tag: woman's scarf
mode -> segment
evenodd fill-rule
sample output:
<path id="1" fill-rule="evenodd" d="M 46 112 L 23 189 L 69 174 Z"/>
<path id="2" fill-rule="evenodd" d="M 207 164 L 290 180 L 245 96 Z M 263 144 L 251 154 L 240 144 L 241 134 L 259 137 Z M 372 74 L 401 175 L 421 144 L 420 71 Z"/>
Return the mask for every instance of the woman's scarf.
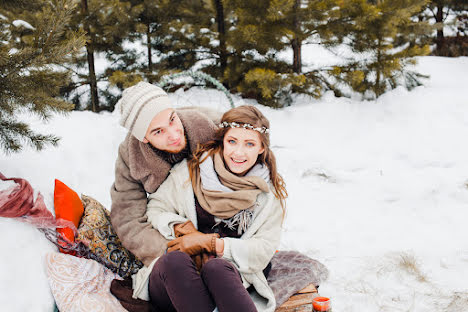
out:
<path id="1" fill-rule="evenodd" d="M 238 224 L 243 232 L 250 223 L 257 197 L 262 192 L 269 192 L 269 170 L 265 165 L 259 164 L 255 165 L 245 176 L 237 176 L 226 169 L 221 153 L 216 153 L 212 156 L 208 157 L 200 165 L 195 175 L 195 183 L 193 186 L 194 192 L 202 208 L 214 216 L 223 220 L 231 228 Z M 202 159 L 206 157 L 205 153 L 202 157 Z"/>

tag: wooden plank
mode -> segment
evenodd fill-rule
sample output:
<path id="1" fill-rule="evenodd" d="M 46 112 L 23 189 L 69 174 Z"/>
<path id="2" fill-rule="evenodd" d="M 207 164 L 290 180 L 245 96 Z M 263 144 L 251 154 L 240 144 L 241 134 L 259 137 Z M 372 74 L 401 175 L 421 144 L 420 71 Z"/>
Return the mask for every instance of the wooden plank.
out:
<path id="1" fill-rule="evenodd" d="M 305 288 L 298 292 L 299 294 L 306 293 L 316 293 L 318 292 L 316 288 L 313 284 L 311 284 L 305 287 Z"/>
<path id="2" fill-rule="evenodd" d="M 312 299 L 318 296 L 317 290 L 314 285 L 311 284 L 296 294 L 292 296 L 283 304 L 278 308 L 277 308 L 275 312 L 308 312 L 312 311 Z"/>

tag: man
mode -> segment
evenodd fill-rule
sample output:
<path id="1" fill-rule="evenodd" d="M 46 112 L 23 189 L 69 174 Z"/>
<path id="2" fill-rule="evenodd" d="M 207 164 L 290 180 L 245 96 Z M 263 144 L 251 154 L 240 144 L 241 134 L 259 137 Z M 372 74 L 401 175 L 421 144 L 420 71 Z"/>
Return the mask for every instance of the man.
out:
<path id="1" fill-rule="evenodd" d="M 216 128 L 215 123 L 205 115 L 194 109 L 174 110 L 166 93 L 160 88 L 145 82 L 141 82 L 136 85 L 124 90 L 120 103 L 121 117 L 120 124 L 130 131 L 119 147 L 119 152 L 115 168 L 115 181 L 111 189 L 112 206 L 111 211 L 111 221 L 115 231 L 125 247 L 129 250 L 147 266 L 157 257 L 161 256 L 166 249 L 167 240 L 147 221 L 146 211 L 147 201 L 147 193 L 155 192 L 168 175 L 171 167 L 193 153 L 199 143 L 203 143 L 212 139 Z"/>

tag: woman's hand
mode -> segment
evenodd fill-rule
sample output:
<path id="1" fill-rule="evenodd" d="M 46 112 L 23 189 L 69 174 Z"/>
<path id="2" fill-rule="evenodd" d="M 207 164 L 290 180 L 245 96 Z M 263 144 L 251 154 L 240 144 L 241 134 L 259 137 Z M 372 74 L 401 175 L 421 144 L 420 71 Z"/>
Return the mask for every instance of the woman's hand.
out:
<path id="1" fill-rule="evenodd" d="M 216 242 L 218 237 L 219 239 L 219 234 L 215 233 L 209 234 L 204 234 L 199 231 L 184 235 L 175 239 L 167 243 L 168 248 L 168 252 L 179 250 L 186 253 L 191 256 L 200 254 L 204 252 L 211 254 L 216 255 Z"/>
<path id="2" fill-rule="evenodd" d="M 222 239 L 217 238 L 216 241 L 216 253 L 217 257 L 222 257 L 224 253 L 224 240 Z"/>
<path id="3" fill-rule="evenodd" d="M 200 233 L 195 227 L 191 221 L 185 221 L 187 222 L 174 225 L 174 232 L 176 239 L 185 235 L 197 232 Z M 207 261 L 214 256 L 205 252 L 203 252 L 198 254 L 190 256 L 193 260 L 198 271 L 200 271 L 202 267 Z M 219 256 L 222 256 L 222 252 L 224 248 L 223 245 L 223 241 L 219 239 L 216 239 L 216 254 Z M 222 245 L 220 248 L 220 241 Z M 220 254 L 221 251 L 221 255 Z"/>

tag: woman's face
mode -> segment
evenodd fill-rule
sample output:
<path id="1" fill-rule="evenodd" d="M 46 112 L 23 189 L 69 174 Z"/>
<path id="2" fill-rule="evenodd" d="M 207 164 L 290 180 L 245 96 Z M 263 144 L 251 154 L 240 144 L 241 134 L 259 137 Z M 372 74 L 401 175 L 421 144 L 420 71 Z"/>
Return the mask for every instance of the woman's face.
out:
<path id="1" fill-rule="evenodd" d="M 263 153 L 264 149 L 261 142 L 260 135 L 257 131 L 243 128 L 231 128 L 224 134 L 223 145 L 223 158 L 230 171 L 238 175 L 243 175 L 248 172 L 249 169 L 253 167 L 257 160 L 259 154 Z"/>

